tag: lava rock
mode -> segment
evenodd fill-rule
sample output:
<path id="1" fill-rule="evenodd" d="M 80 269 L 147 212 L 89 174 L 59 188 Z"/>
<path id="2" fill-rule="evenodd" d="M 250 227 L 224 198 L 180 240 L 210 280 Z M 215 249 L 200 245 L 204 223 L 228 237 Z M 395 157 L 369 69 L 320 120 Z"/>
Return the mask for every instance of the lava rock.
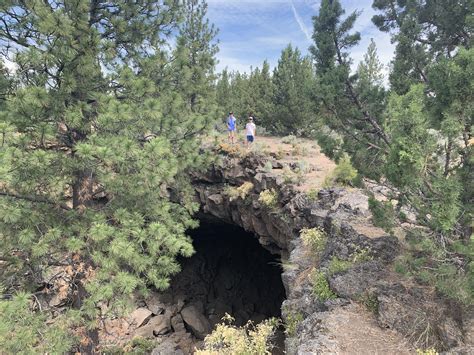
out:
<path id="1" fill-rule="evenodd" d="M 211 329 L 208 319 L 201 313 L 199 311 L 194 305 L 191 305 L 186 307 L 181 310 L 181 315 L 184 321 L 188 326 L 196 337 L 203 340 L 205 336 L 210 333 Z"/>
<path id="2" fill-rule="evenodd" d="M 174 331 L 174 332 L 178 333 L 179 332 L 184 332 L 186 331 L 182 316 L 179 313 L 171 318 L 171 325 Z"/>
<path id="3" fill-rule="evenodd" d="M 137 337 L 151 338 L 155 336 L 163 335 L 171 331 L 171 325 L 170 318 L 165 315 L 157 315 L 159 316 L 152 317 L 147 324 L 139 328 L 135 331 L 134 336 Z"/>
<path id="4" fill-rule="evenodd" d="M 138 327 L 142 326 L 145 323 L 150 319 L 152 315 L 152 311 L 146 308 L 141 307 L 133 311 L 130 316 L 133 324 L 134 324 Z"/>

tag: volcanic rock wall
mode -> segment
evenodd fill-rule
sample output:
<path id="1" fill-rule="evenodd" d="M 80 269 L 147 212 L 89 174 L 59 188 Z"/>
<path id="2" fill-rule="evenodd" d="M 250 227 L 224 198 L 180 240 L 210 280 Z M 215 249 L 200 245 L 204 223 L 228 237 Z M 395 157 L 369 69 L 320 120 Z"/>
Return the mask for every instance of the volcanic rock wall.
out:
<path id="1" fill-rule="evenodd" d="M 305 192 L 300 192 L 275 172 L 280 167 L 273 159 L 251 154 L 242 158 L 225 156 L 205 174 L 195 174 L 194 183 L 202 213 L 239 226 L 255 234 L 262 246 L 273 253 L 280 255 L 284 269 L 282 277 L 287 297 L 281 308 L 285 322 L 295 325 L 295 333 L 287 335 L 286 350 L 290 353 L 359 353 L 363 352 L 408 353 L 417 348 L 432 346 L 446 350 L 456 348 L 456 352 L 470 351 L 468 328 L 472 332 L 472 316 L 462 315 L 456 307 L 438 298 L 431 288 L 412 283 L 393 272 L 391 264 L 402 248 L 398 239 L 373 226 L 368 205 L 368 197 L 362 190 L 338 188 L 320 190 L 315 197 L 310 198 Z M 329 287 L 338 298 L 322 301 L 314 294 L 310 274 L 316 269 L 326 269 L 333 260 L 347 261 L 345 269 L 328 275 Z M 305 246 L 300 237 L 301 229 L 321 227 L 326 233 L 328 239 L 324 250 L 317 258 Z M 278 194 L 278 205 L 270 208 L 259 202 L 260 192 L 273 189 Z M 248 186 L 245 196 L 231 196 L 229 189 L 241 187 L 245 182 Z M 268 161 L 276 169 L 268 172 Z M 363 253 L 364 258 L 356 260 Z"/>

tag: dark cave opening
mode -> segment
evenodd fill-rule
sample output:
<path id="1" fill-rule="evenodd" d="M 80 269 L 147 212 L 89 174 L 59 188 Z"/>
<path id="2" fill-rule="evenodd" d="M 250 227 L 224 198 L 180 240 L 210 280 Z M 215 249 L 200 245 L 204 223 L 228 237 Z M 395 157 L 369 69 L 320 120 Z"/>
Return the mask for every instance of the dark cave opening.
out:
<path id="1" fill-rule="evenodd" d="M 173 278 L 170 290 L 176 302 L 180 300 L 187 305 L 193 305 L 207 318 L 212 329 L 220 322 L 226 312 L 234 317 L 236 325 L 241 326 L 250 320 L 256 323 L 268 318 L 281 316 L 281 305 L 285 298 L 285 291 L 281 277 L 280 257 L 272 254 L 260 245 L 256 236 L 237 226 L 202 217 L 200 227 L 190 233 L 196 253 L 192 257 L 181 260 L 182 271 Z"/>

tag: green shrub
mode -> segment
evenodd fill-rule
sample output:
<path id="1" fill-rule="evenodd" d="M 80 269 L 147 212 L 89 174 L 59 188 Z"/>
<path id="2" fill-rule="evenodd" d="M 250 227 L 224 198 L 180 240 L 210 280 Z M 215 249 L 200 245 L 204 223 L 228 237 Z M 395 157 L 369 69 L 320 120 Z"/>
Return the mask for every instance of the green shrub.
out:
<path id="1" fill-rule="evenodd" d="M 282 170 L 284 183 L 287 184 L 296 184 L 298 179 L 296 174 L 286 165 L 285 165 Z"/>
<path id="2" fill-rule="evenodd" d="M 369 205 L 369 208 L 372 213 L 372 220 L 375 226 L 379 227 L 383 229 L 388 232 L 389 232 L 394 228 L 395 224 L 395 219 L 396 215 L 392 204 L 388 201 L 378 201 L 374 196 L 370 196 L 368 201 Z"/>
<path id="3" fill-rule="evenodd" d="M 301 161 L 298 161 L 297 165 L 297 169 L 296 170 L 303 173 L 304 174 L 310 173 L 312 169 L 309 163 L 301 159 Z"/>
<path id="4" fill-rule="evenodd" d="M 283 137 L 281 140 L 282 143 L 287 144 L 291 144 L 293 145 L 297 143 L 297 137 L 293 135 L 290 135 Z"/>
<path id="5" fill-rule="evenodd" d="M 241 186 L 237 187 L 227 187 L 224 192 L 229 198 L 230 202 L 236 200 L 240 198 L 244 200 L 252 190 L 253 190 L 254 186 L 251 182 L 244 182 Z"/>
<path id="6" fill-rule="evenodd" d="M 358 174 L 357 170 L 353 167 L 351 163 L 350 158 L 347 154 L 342 154 L 344 155 L 340 158 L 336 167 L 332 173 L 325 178 L 324 185 L 326 187 L 330 187 L 336 184 L 347 185 L 352 185 Z"/>
<path id="7" fill-rule="evenodd" d="M 273 164 L 269 161 L 267 161 L 264 166 L 263 169 L 266 173 L 268 173 L 272 172 L 273 168 Z"/>
<path id="8" fill-rule="evenodd" d="M 271 354 L 272 346 L 270 342 L 271 338 L 279 324 L 278 320 L 274 318 L 266 320 L 255 326 L 250 322 L 243 327 L 237 327 L 233 325 L 234 319 L 227 314 L 223 319 L 224 323 L 218 324 L 215 330 L 205 338 L 203 350 L 197 350 L 194 354 L 203 355 L 215 355 L 254 354 L 258 355 Z"/>
<path id="9" fill-rule="evenodd" d="M 261 192 L 260 192 L 258 200 L 262 205 L 269 209 L 274 209 L 278 204 L 278 193 L 273 189 L 268 189 L 270 190 L 265 190 Z"/>
<path id="10" fill-rule="evenodd" d="M 379 302 L 377 297 L 375 294 L 366 292 L 359 297 L 359 301 L 373 314 L 377 314 L 379 306 Z"/>
<path id="11" fill-rule="evenodd" d="M 306 195 L 312 201 L 316 201 L 318 198 L 318 194 L 320 190 L 312 188 L 312 189 L 309 190 Z"/>
<path id="12" fill-rule="evenodd" d="M 333 292 L 331 290 L 325 274 L 322 272 L 314 269 L 310 276 L 310 280 L 312 287 L 313 295 L 323 302 L 328 300 L 337 298 L 337 295 Z"/>
<path id="13" fill-rule="evenodd" d="M 336 257 L 332 257 L 328 265 L 328 269 L 327 271 L 329 276 L 334 275 L 334 274 L 346 271 L 353 265 L 353 262 L 345 260 L 342 260 Z"/>
<path id="14" fill-rule="evenodd" d="M 302 239 L 304 246 L 308 248 L 315 254 L 320 254 L 324 249 L 326 245 L 327 240 L 327 236 L 325 232 L 320 228 L 316 227 L 309 229 L 305 228 L 300 231 L 300 236 Z"/>
<path id="15" fill-rule="evenodd" d="M 354 252 L 351 256 L 351 261 L 354 263 L 361 263 L 373 260 L 370 249 L 362 248 L 356 246 Z"/>
<path id="16" fill-rule="evenodd" d="M 459 303 L 459 304 L 468 306 L 474 304 L 474 237 L 467 242 L 457 241 L 445 248 L 438 246 L 429 235 L 424 235 L 419 231 L 408 233 L 407 238 L 409 242 L 408 248 L 397 260 L 394 265 L 395 271 L 407 277 L 412 276 L 420 282 L 433 286 L 442 294 L 446 297 Z M 456 263 L 451 260 L 454 254 Z M 462 259 L 461 267 L 457 262 Z"/>
<path id="17" fill-rule="evenodd" d="M 285 332 L 287 336 L 292 337 L 296 335 L 296 331 L 299 324 L 303 319 L 303 317 L 302 313 L 298 312 L 288 312 L 288 313 L 285 318 Z"/>

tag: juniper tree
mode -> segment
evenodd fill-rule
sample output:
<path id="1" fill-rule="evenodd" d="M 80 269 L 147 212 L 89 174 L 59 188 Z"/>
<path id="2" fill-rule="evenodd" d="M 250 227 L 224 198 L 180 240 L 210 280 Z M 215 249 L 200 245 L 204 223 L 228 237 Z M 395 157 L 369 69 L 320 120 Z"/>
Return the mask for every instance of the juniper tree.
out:
<path id="1" fill-rule="evenodd" d="M 184 10 L 178 1 L 76 1 L 4 1 L 0 6 L 0 43 L 4 54 L 9 54 L 18 67 L 15 78 L 22 84 L 7 102 L 7 114 L 1 118 L 13 128 L 0 151 L 0 255 L 5 267 L 2 277 L 10 293 L 16 290 L 36 291 L 44 268 L 53 265 L 69 265 L 75 283 L 69 292 L 68 305 L 78 307 L 83 319 L 94 320 L 99 302 L 108 302 L 112 310 L 122 307 L 129 294 L 153 286 L 160 290 L 168 286 L 170 276 L 179 270 L 177 255 L 190 256 L 194 251 L 185 231 L 195 226 L 192 215 L 196 208 L 190 197 L 190 187 L 185 177 L 189 169 L 203 167 L 206 158 L 196 149 L 197 134 L 205 124 L 206 118 L 201 112 L 173 111 L 168 106 L 182 107 L 182 101 L 191 98 L 191 105 L 205 105 L 187 94 L 203 89 L 200 81 L 191 82 L 185 92 L 169 84 L 166 71 L 167 55 L 166 40 L 176 29 Z M 186 62 L 189 72 L 203 62 Z M 212 62 L 213 51 L 205 59 Z"/>
<path id="2" fill-rule="evenodd" d="M 388 109 L 384 110 L 382 95 L 379 102 L 372 100 L 382 94 L 377 85 L 364 83 L 364 66 L 368 67 L 370 56 L 359 70 L 359 78 L 350 75 L 350 58 L 346 50 L 358 42 L 358 34 L 349 35 L 358 14 L 354 13 L 342 21 L 343 10 L 338 0 L 324 0 L 319 15 L 314 18 L 314 35 L 315 45 L 312 50 L 316 62 L 318 77 L 318 94 L 322 102 L 327 124 L 343 137 L 345 150 L 350 153 L 357 168 L 363 174 L 377 179 L 384 176 L 401 191 L 403 199 L 418 210 L 420 221 L 434 230 L 442 241 L 451 233 L 463 234 L 458 218 L 465 214 L 459 203 L 467 197 L 461 197 L 462 180 L 467 177 L 465 168 L 469 171 L 470 149 L 465 138 L 471 136 L 471 92 L 469 88 L 471 55 L 458 46 L 456 54 L 447 55 L 445 59 L 438 58 L 438 63 L 429 61 L 422 69 L 425 77 L 424 86 L 408 86 L 409 90 L 391 93 Z M 441 43 L 447 38 L 442 35 L 445 28 L 440 25 L 439 38 L 430 37 L 437 54 L 455 52 L 451 45 L 464 44 L 469 40 L 447 42 L 443 50 Z M 414 20 L 421 29 L 425 19 L 416 17 L 414 12 L 408 10 L 408 23 Z M 452 7 L 442 7 L 455 13 L 462 12 L 462 5 L 451 3 Z M 407 1 L 405 6 L 422 6 L 414 1 Z M 425 51 L 426 58 L 431 57 L 432 53 Z M 386 1 L 388 8 L 394 2 Z M 470 191 L 463 196 L 473 196 Z M 463 184 L 470 186 L 466 179 Z"/>
<path id="3" fill-rule="evenodd" d="M 416 0 L 401 1 L 397 0 L 374 0 L 372 7 L 380 12 L 373 17 L 373 22 L 381 31 L 393 32 L 392 40 L 396 43 L 395 57 L 393 61 L 393 69 L 390 75 L 390 82 L 393 90 L 400 94 L 408 92 L 410 85 L 418 83 L 427 83 L 428 79 L 426 71 L 426 66 L 436 61 L 438 57 L 452 56 L 460 46 L 470 47 L 472 42 L 473 27 L 472 16 L 474 9 L 473 1 L 467 0 L 426 1 Z"/>
<path id="4" fill-rule="evenodd" d="M 359 13 L 354 12 L 344 19 L 341 19 L 345 12 L 338 0 L 323 0 L 318 15 L 314 17 L 314 45 L 311 50 L 316 66 L 317 82 L 316 99 L 320 102 L 321 112 L 327 126 L 343 138 L 343 148 L 351 155 L 358 170 L 373 177 L 380 177 L 380 161 L 384 151 L 389 143 L 389 138 L 383 128 L 383 119 L 373 107 L 362 100 L 356 86 L 356 76 L 351 75 L 350 68 L 352 62 L 348 50 L 359 42 L 361 36 L 358 32 L 350 33 Z M 333 145 L 330 137 L 324 137 L 323 141 L 327 142 L 327 149 L 323 143 L 323 150 L 331 156 Z"/>

